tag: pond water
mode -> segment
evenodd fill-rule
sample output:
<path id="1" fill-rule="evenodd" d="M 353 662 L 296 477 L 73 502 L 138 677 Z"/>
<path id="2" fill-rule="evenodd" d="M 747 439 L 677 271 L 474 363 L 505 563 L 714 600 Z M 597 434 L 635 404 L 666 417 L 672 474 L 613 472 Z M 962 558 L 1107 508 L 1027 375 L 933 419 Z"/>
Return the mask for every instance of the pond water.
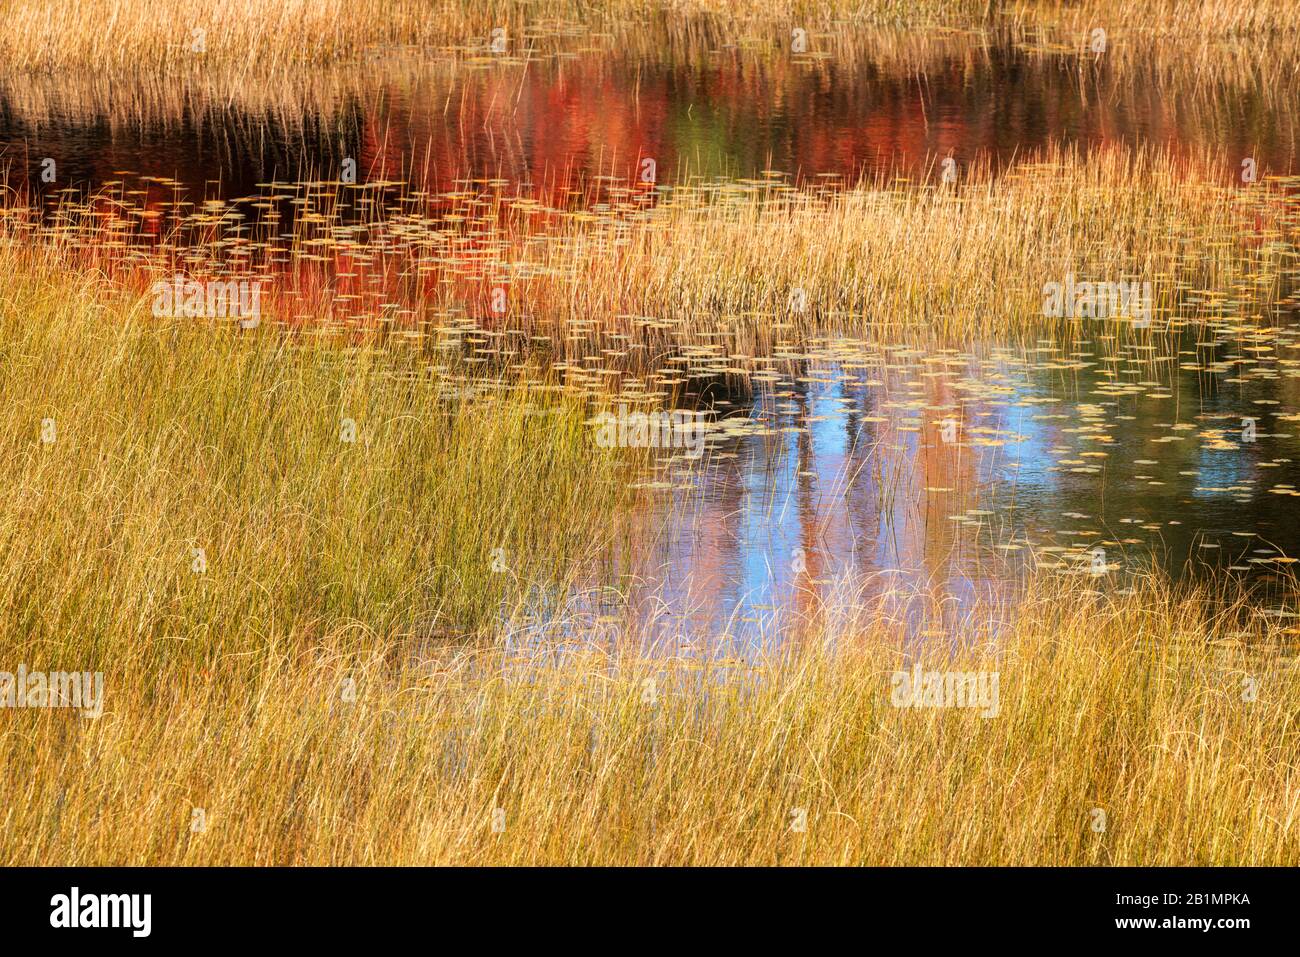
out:
<path id="1" fill-rule="evenodd" d="M 975 612 L 992 621 L 1014 599 L 1023 569 L 1083 577 L 1101 588 L 1124 590 L 1135 576 L 1158 567 L 1177 577 L 1215 571 L 1251 579 L 1263 597 L 1300 556 L 1300 351 L 1300 330 L 1293 326 L 1258 334 L 1226 326 L 1172 337 L 1092 337 L 1081 327 L 1079 339 L 966 352 L 874 347 L 844 339 L 813 351 L 763 382 L 756 398 L 720 408 L 722 427 L 711 432 L 700 460 L 680 449 L 666 454 L 646 485 L 658 497 L 645 515 L 644 537 L 655 544 L 628 572 L 627 605 L 660 618 L 657 638 L 780 634 L 783 618 L 838 604 L 882 603 L 915 633 L 953 633 Z"/>
<path id="2" fill-rule="evenodd" d="M 608 579 L 622 591 L 618 607 L 657 614 L 684 636 L 780 631 L 780 617 L 843 594 L 897 601 L 897 615 L 922 632 L 950 627 L 975 606 L 997 607 L 1027 566 L 1115 584 L 1155 563 L 1177 575 L 1232 568 L 1266 586 L 1300 556 L 1299 335 L 1284 319 L 1266 332 L 1230 322 L 1171 334 L 1100 335 L 1080 322 L 1070 338 L 942 351 L 847 340 L 818 342 L 771 365 L 746 396 L 714 391 L 701 399 L 716 421 L 701 459 L 669 454 L 646 480 L 643 546 L 612 559 Z M 1207 149 L 1254 159 L 1263 170 L 1284 174 L 1296 168 L 1296 99 L 1256 71 L 1180 76 L 1153 62 L 1121 66 L 1018 42 L 952 35 L 922 43 L 815 38 L 809 55 L 721 38 L 628 42 L 561 34 L 505 57 L 380 52 L 367 62 L 264 90 L 199 75 L 178 78 L 164 97 L 146 83 L 0 78 L 0 164 L 11 186 L 39 206 L 109 186 L 128 196 L 154 230 L 184 204 L 229 201 L 254 226 L 274 204 L 246 199 L 279 184 L 337 178 L 350 160 L 361 183 L 384 182 L 435 196 L 485 184 L 562 209 L 600 202 L 610 188 L 634 184 L 652 159 L 655 184 L 779 175 L 796 188 L 825 187 L 879 173 L 935 178 L 945 158 L 1002 168 L 1048 144 L 1148 144 L 1187 154 Z M 305 207 L 296 199 L 277 208 L 271 227 L 283 229 Z"/>

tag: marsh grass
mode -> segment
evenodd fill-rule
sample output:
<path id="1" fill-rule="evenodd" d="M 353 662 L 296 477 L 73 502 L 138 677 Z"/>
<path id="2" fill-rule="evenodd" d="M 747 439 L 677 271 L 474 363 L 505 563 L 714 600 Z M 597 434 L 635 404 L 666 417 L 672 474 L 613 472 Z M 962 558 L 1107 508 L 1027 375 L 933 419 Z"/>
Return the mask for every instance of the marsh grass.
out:
<path id="1" fill-rule="evenodd" d="M 1300 746 L 1294 706 L 1300 678 L 1282 643 L 1220 593 L 1178 590 L 1151 580 L 1133 596 L 1105 598 L 1074 586 L 1033 587 L 1018 606 L 1015 624 L 997 636 L 972 619 L 964 641 L 909 646 L 889 619 L 865 612 L 832 629 L 813 615 L 783 650 L 753 661 L 647 657 L 602 640 L 508 652 L 499 645 L 436 648 L 414 659 L 397 656 L 401 636 L 340 631 L 307 645 L 262 635 L 244 659 L 219 656 L 202 672 L 133 643 L 106 661 L 107 713 L 92 721 L 67 712 L 8 711 L 4 721 L 4 863 L 154 864 L 1288 864 L 1295 860 L 1300 799 Z M 931 670 L 998 671 L 1001 704 L 995 718 L 967 709 L 899 709 L 890 705 L 891 674 L 918 661 Z M 83 642 L 69 635 L 58 642 L 18 641 L 10 653 L 71 668 Z M 791 829 L 799 808 L 807 810 L 806 832 Z M 1245 701 L 1246 677 L 1256 681 L 1259 697 Z M 206 830 L 193 831 L 194 809 L 202 809 Z"/>
<path id="2" fill-rule="evenodd" d="M 87 274 L 72 280 L 36 266 L 16 270 L 10 258 L 0 282 L 1 397 L 9 410 L 0 436 L 0 466 L 4 473 L 0 555 L 10 572 L 0 590 L 11 614 L 1 628 L 7 645 L 77 642 L 86 656 L 105 662 L 128 647 L 149 649 L 156 662 L 178 659 L 196 666 L 216 655 L 265 650 L 264 642 L 299 641 L 353 624 L 372 631 L 474 632 L 529 582 L 553 582 L 614 531 L 610 517 L 627 498 L 625 464 L 612 455 L 593 456 L 582 405 L 539 389 L 534 395 L 485 392 L 471 402 L 441 399 L 436 369 L 399 349 L 342 348 L 194 319 L 155 319 L 146 300 L 133 300 Z M 194 574 L 195 548 L 202 548 L 207 571 Z M 44 420 L 52 420 L 55 441 L 42 443 Z M 498 547 L 507 572 L 490 571 Z M 355 423 L 355 441 L 345 441 L 345 419 Z"/>
<path id="3" fill-rule="evenodd" d="M 377 51 L 467 49 L 478 55 L 488 55 L 491 30 L 506 29 L 512 56 L 528 49 L 537 39 L 556 35 L 665 29 L 679 38 L 691 37 L 725 43 L 756 32 L 775 30 L 786 40 L 793 25 L 825 31 L 865 28 L 956 29 L 980 32 L 1001 29 L 1038 34 L 1056 46 L 1082 51 L 1093 28 L 1197 41 L 1296 34 L 1296 0 L 1261 0 L 1247 5 L 1221 0 L 1168 0 L 1063 2 L 988 0 L 783 0 L 769 3 L 723 0 L 483 0 L 471 3 L 418 0 L 289 0 L 236 0 L 88 0 L 74 8 L 51 0 L 12 0 L 0 25 L 0 63 L 16 72 L 85 71 L 151 71 L 230 66 L 263 71 L 366 58 Z"/>
<path id="4" fill-rule="evenodd" d="M 42 72 L 62 69 L 131 70 L 238 64 L 263 69 L 361 59 L 377 51 L 461 49 L 488 56 L 491 30 L 506 30 L 509 55 L 519 55 L 538 39 L 559 34 L 589 34 L 659 25 L 679 36 L 716 37 L 757 26 L 851 20 L 864 26 L 969 25 L 981 23 L 986 0 L 925 0 L 909 3 L 887 0 L 858 3 L 791 0 L 773 5 L 728 3 L 723 0 L 692 0 L 670 3 L 653 0 L 609 0 L 596 4 L 572 0 L 484 0 L 471 4 L 410 0 L 345 2 L 341 0 L 240 0 L 231 4 L 208 0 L 91 0 L 76 14 L 51 0 L 14 0 L 0 29 L 0 60 L 14 70 Z"/>
<path id="5" fill-rule="evenodd" d="M 126 241 L 126 209 L 5 210 L 0 277 L 0 667 L 105 672 L 105 714 L 94 721 L 65 710 L 0 710 L 0 861 L 10 864 L 839 864 L 1288 864 L 1296 860 L 1300 773 L 1294 636 L 1228 581 L 1191 588 L 1147 578 L 1130 594 L 1103 593 L 1089 580 L 1028 579 L 1009 616 L 972 613 L 944 640 L 921 637 L 862 595 L 805 603 L 795 621 L 748 659 L 646 652 L 645 622 L 554 617 L 525 642 L 511 641 L 529 588 L 580 588 L 586 565 L 621 537 L 643 459 L 596 452 L 588 427 L 597 388 L 562 388 L 602 379 L 584 357 L 633 367 L 689 352 L 723 371 L 829 333 L 965 340 L 1042 334 L 1042 285 L 1067 275 L 1156 282 L 1160 322 L 1195 323 L 1231 301 L 1242 324 L 1267 319 L 1294 283 L 1295 202 L 1277 182 L 1235 187 L 1236 161 L 1118 150 L 1087 156 L 1055 151 L 1009 173 L 966 169 L 956 187 L 890 179 L 807 193 L 760 182 L 621 192 L 609 209 L 538 209 L 478 191 L 392 222 L 376 213 L 371 240 L 427 272 L 427 286 L 394 267 L 371 306 L 407 296 L 415 338 L 374 335 L 375 314 L 338 301 L 333 271 L 365 249 L 316 246 L 334 226 L 339 190 L 319 186 L 324 216 L 267 253 L 220 234 L 220 217 L 206 209 L 155 246 Z M 400 3 L 386 21 L 365 5 L 230 6 L 206 55 L 276 64 L 357 55 L 367 44 L 431 39 L 438 30 L 489 25 L 504 7 L 426 9 Z M 188 5 L 123 4 L 115 22 L 22 2 L 5 22 L 0 60 L 26 69 L 176 62 L 176 19 L 226 14 L 198 0 Z M 272 276 L 269 314 L 260 328 L 150 316 L 146 288 L 182 263 L 197 276 Z M 549 341 L 565 377 L 496 355 L 497 389 L 456 399 L 466 370 L 422 339 L 481 340 L 483 288 L 498 281 L 511 288 L 510 325 Z M 932 670 L 999 671 L 1000 713 L 893 708 L 889 676 L 919 661 Z M 1267 30 L 1268 23 L 1205 4 L 1210 30 Z M 312 324 L 357 320 L 355 336 L 317 335 Z M 806 290 L 811 308 L 796 315 L 787 306 L 792 287 Z M 1288 615 L 1297 602 L 1293 582 L 1275 597 Z M 790 829 L 795 810 L 807 810 L 807 831 Z"/>
<path id="6" fill-rule="evenodd" d="M 1116 150 L 1087 155 L 1054 151 L 1000 176 L 978 166 L 964 171 L 958 187 L 884 180 L 857 189 L 818 195 L 756 185 L 681 191 L 628 227 L 610 229 L 594 241 L 532 246 L 541 260 L 518 290 L 536 314 L 647 316 L 670 323 L 668 335 L 688 344 L 709 340 L 732 352 L 767 355 L 779 336 L 928 334 L 951 342 L 1028 333 L 1054 325 L 1043 313 L 1043 285 L 1066 275 L 1141 278 L 1154 283 L 1161 322 L 1196 320 L 1198 308 L 1184 302 L 1188 290 L 1218 290 L 1265 311 L 1273 309 L 1294 281 L 1295 201 L 1278 188 L 1249 192 L 1231 186 L 1226 162 L 1181 161 L 1160 152 Z M 794 288 L 805 291 L 808 308 L 797 313 L 788 305 Z M 520 254 L 510 260 L 522 272 Z"/>

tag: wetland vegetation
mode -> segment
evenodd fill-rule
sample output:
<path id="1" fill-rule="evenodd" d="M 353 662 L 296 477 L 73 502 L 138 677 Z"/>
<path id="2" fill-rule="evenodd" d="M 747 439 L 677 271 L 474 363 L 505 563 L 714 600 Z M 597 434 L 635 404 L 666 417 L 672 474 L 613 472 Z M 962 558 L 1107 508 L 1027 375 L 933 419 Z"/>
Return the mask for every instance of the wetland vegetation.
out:
<path id="1" fill-rule="evenodd" d="M 0 33 L 0 711 L 4 852 L 8 864 L 1295 864 L 1300 840 L 1300 730 L 1296 727 L 1300 460 L 1297 4 L 1197 2 L 574 3 L 94 2 L 79 8 L 15 0 Z M 103 674 L 102 714 L 85 718 L 14 687 L 18 667 Z"/>

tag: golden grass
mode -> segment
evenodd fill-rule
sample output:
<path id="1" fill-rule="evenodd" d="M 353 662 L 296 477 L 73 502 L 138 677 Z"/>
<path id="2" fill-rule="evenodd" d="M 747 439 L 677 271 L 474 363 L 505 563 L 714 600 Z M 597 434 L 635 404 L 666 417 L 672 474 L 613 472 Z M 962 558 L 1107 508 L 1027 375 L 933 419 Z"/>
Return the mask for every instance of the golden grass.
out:
<path id="1" fill-rule="evenodd" d="M 614 650 L 590 633 L 527 654 L 494 647 L 436 648 L 410 659 L 399 635 L 340 628 L 307 645 L 276 623 L 243 658 L 213 655 L 210 672 L 159 659 L 158 650 L 137 642 L 96 659 L 83 632 L 52 642 L 18 641 L 9 652 L 32 667 L 103 667 L 108 688 L 105 715 L 94 721 L 63 711 L 4 713 L 4 864 L 916 864 L 1287 865 L 1300 853 L 1300 735 L 1294 710 L 1300 675 L 1260 626 L 1230 627 L 1214 593 L 1178 593 L 1153 581 L 1136 596 L 1110 598 L 1033 590 L 1017 608 L 1015 625 L 996 639 L 972 621 L 969 650 L 950 654 L 946 642 L 909 657 L 897 626 L 869 612 L 832 632 L 808 621 L 794 650 L 758 665 L 644 657 Z M 928 669 L 998 672 L 999 709 L 991 718 L 969 709 L 902 709 L 891 706 L 891 675 L 918 660 Z M 792 829 L 800 808 L 807 812 L 806 832 Z"/>
<path id="2" fill-rule="evenodd" d="M 1157 324 L 1194 318 L 1198 310 L 1182 303 L 1184 290 L 1214 290 L 1265 311 L 1276 303 L 1294 266 L 1297 202 L 1277 189 L 1243 190 L 1230 184 L 1234 170 L 1227 162 L 1179 161 L 1159 152 L 1115 150 L 1086 155 L 1056 152 L 1001 177 L 979 169 L 963 171 L 957 188 L 904 182 L 817 194 L 744 186 L 679 193 L 632 224 L 562 232 L 557 242 L 509 245 L 501 263 L 522 277 L 511 290 L 538 317 L 614 316 L 604 324 L 631 335 L 637 315 L 661 320 L 673 340 L 691 345 L 709 339 L 734 352 L 766 356 L 778 338 L 831 332 L 858 336 L 922 333 L 960 342 L 986 336 L 1026 334 L 1053 324 L 1042 316 L 1044 284 L 1067 275 L 1150 280 L 1156 292 Z M 795 314 L 789 304 L 792 289 L 804 290 L 808 308 Z"/>
<path id="3" fill-rule="evenodd" d="M 1224 0 L 1146 0 L 1128 4 L 1120 0 L 1086 0 L 1076 3 L 1045 3 L 1032 0 L 1003 3 L 1001 7 L 1021 25 L 1045 27 L 1066 36 L 1086 34 L 1098 26 L 1106 30 L 1132 30 L 1162 37 L 1219 38 L 1274 34 L 1295 34 L 1300 29 L 1295 0 L 1251 0 L 1243 3 Z"/>
<path id="4" fill-rule="evenodd" d="M 664 23 L 677 34 L 721 37 L 769 27 L 831 30 L 860 27 L 1036 30 L 1045 32 L 1057 42 L 1081 49 L 1095 27 L 1161 37 L 1176 36 L 1199 39 L 1295 33 L 1297 0 L 1259 0 L 1248 5 L 1221 0 L 1143 0 L 1139 2 L 1096 0 L 1077 4 L 1036 0 L 781 0 L 770 2 L 722 0 L 480 0 L 466 4 L 440 0 L 87 0 L 75 7 L 52 0 L 10 0 L 0 27 L 0 63 L 15 71 L 84 70 L 156 70 L 225 64 L 260 70 L 355 59 L 386 47 L 471 48 L 487 53 L 490 31 L 503 27 L 512 38 L 509 53 L 516 54 L 547 34 L 617 30 L 629 24 Z"/>
<path id="5" fill-rule="evenodd" d="M 215 329 L 204 319 L 154 319 L 147 300 L 128 300 L 89 273 L 71 280 L 8 253 L 0 255 L 1 400 L 10 411 L 0 429 L 0 560 L 10 572 L 0 584 L 0 599 L 12 614 L 0 627 L 4 644 L 80 641 L 98 657 L 146 647 L 161 661 L 181 658 L 197 666 L 216 654 L 246 652 L 355 625 L 384 633 L 403 628 L 472 633 L 532 583 L 553 583 L 616 531 L 610 516 L 628 497 L 626 463 L 612 456 L 593 457 L 583 405 L 550 394 L 484 396 L 471 402 L 439 398 L 458 386 L 414 350 L 320 346 L 308 336 L 289 339 L 268 330 Z M 192 574 L 195 548 L 203 549 L 207 572 Z M 55 441 L 42 444 L 42 422 L 52 419 Z M 508 572 L 490 571 L 498 547 Z M 345 441 L 347 419 L 355 424 L 355 441 Z"/>

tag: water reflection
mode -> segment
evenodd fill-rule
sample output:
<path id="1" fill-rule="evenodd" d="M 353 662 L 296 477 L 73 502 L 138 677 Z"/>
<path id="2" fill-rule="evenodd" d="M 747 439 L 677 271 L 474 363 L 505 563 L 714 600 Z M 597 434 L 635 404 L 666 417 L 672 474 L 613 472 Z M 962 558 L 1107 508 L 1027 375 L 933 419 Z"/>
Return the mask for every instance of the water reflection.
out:
<path id="1" fill-rule="evenodd" d="M 1261 169 L 1282 174 L 1293 167 L 1296 138 L 1294 99 L 1268 75 L 1242 69 L 1218 75 L 1169 73 L 1157 58 L 1094 62 L 1004 37 L 950 35 L 922 40 L 850 33 L 822 37 L 811 55 L 793 56 L 779 46 L 714 39 L 569 37 L 538 45 L 528 57 L 470 62 L 387 54 L 359 65 L 267 85 L 197 75 L 180 77 L 165 93 L 148 81 L 61 78 L 57 85 L 26 75 L 0 80 L 0 166 L 39 193 L 71 186 L 93 188 L 125 171 L 170 178 L 203 198 L 244 196 L 260 181 L 337 175 L 344 158 L 355 159 L 361 180 L 400 179 L 431 191 L 448 191 L 465 179 L 502 178 L 552 205 L 590 190 L 603 174 L 627 183 L 638 175 L 642 158 L 654 158 L 658 182 L 677 183 L 686 175 L 749 177 L 777 168 L 802 183 L 881 170 L 931 176 L 940 157 L 964 164 L 986 157 L 999 166 L 1051 143 L 1161 145 L 1176 152 L 1211 147 L 1258 159 Z M 60 173 L 52 184 L 40 176 L 44 157 L 57 159 Z"/>
<path id="2" fill-rule="evenodd" d="M 1231 329 L 1200 343 L 1205 330 L 1166 337 L 1085 338 L 1022 349 L 994 346 L 966 353 L 828 342 L 788 369 L 761 382 L 753 402 L 728 410 L 699 468 L 680 456 L 666 457 L 648 487 L 656 491 L 637 539 L 654 543 L 632 561 L 624 557 L 627 608 L 664 620 L 666 631 L 689 636 L 736 634 L 761 642 L 782 634 L 783 622 L 813 618 L 836 605 L 880 607 L 916 634 L 953 634 L 976 608 L 986 615 L 1011 604 L 1026 568 L 1093 579 L 1099 588 L 1118 589 L 1155 565 L 1176 576 L 1212 568 L 1247 576 L 1265 589 L 1300 556 L 1300 525 L 1293 520 L 1300 470 L 1294 414 L 1299 369 L 1290 357 L 1300 345 L 1300 333 L 1291 327 L 1266 332 L 1268 351 Z"/>

